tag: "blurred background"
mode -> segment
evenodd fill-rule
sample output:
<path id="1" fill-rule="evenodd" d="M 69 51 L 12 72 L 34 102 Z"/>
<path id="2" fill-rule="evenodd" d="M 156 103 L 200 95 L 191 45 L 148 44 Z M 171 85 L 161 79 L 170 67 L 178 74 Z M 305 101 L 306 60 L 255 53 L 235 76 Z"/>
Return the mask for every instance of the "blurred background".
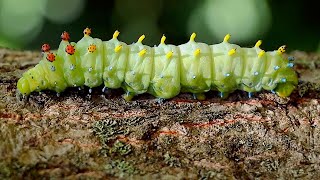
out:
<path id="1" fill-rule="evenodd" d="M 60 42 L 60 34 L 65 30 L 71 34 L 71 41 L 78 41 L 83 36 L 82 32 L 85 27 L 92 27 L 92 36 L 105 40 L 109 40 L 116 29 L 120 31 L 119 39 L 129 44 L 136 41 L 142 33 L 146 35 L 144 43 L 151 46 L 158 44 L 163 33 L 167 36 L 167 43 L 178 45 L 187 42 L 192 31 L 197 33 L 196 41 L 200 41 L 210 44 L 218 43 L 222 41 L 225 34 L 231 33 L 231 42 L 244 46 L 253 46 L 258 39 L 263 39 L 262 49 L 273 50 L 284 44 L 288 45 L 288 51 L 299 50 L 310 52 L 320 51 L 320 14 L 316 1 L 288 0 L 281 1 L 271 0 L 153 0 L 110 0 L 106 1 L 90 0 L 0 0 L 0 46 L 24 50 L 40 50 L 42 43 L 49 43 L 54 50 Z"/>

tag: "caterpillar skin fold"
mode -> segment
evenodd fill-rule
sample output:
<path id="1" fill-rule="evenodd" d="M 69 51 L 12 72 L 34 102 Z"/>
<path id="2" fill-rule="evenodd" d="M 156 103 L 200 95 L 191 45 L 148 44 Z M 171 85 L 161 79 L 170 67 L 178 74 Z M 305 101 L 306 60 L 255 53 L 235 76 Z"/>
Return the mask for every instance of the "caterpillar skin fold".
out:
<path id="1" fill-rule="evenodd" d="M 23 96 L 35 91 L 39 92 L 46 89 L 60 93 L 69 87 L 82 87 L 87 85 L 90 89 L 104 84 L 103 92 L 108 88 L 113 89 L 122 88 L 126 93 L 122 96 L 128 101 L 138 94 L 148 93 L 160 99 L 167 99 L 172 98 L 182 92 L 193 93 L 195 98 L 201 100 L 205 99 L 204 93 L 211 90 L 218 91 L 221 97 L 225 98 L 235 90 L 247 91 L 250 98 L 253 92 L 258 92 L 263 89 L 272 91 L 281 97 L 288 97 L 298 84 L 298 77 L 293 68 L 292 58 L 284 59 L 285 46 L 281 46 L 278 50 L 266 52 L 260 48 L 261 40 L 259 40 L 253 48 L 242 48 L 238 45 L 229 43 L 230 36 L 228 33 L 220 44 L 209 45 L 195 41 L 196 33 L 192 34 L 188 42 L 179 46 L 165 44 L 166 36 L 162 37 L 159 46 L 150 47 L 142 43 L 145 36 L 141 36 L 136 43 L 129 45 L 118 40 L 119 32 L 115 32 L 112 39 L 105 41 L 91 37 L 91 29 L 87 28 L 84 31 L 84 36 L 79 42 L 69 42 L 70 38 L 68 32 L 63 32 L 61 36 L 62 40 L 57 51 L 52 53 L 48 44 L 42 45 L 43 56 L 39 63 L 33 68 L 26 71 L 17 83 L 17 89 Z"/>

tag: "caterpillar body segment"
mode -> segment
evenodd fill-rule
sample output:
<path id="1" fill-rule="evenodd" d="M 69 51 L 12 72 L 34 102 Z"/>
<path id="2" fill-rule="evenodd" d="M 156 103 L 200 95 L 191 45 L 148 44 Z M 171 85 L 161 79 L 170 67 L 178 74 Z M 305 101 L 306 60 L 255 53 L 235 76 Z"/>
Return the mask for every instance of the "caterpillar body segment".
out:
<path id="1" fill-rule="evenodd" d="M 104 68 L 103 60 L 104 62 L 104 49 L 102 40 L 101 40 L 97 38 L 93 38 L 86 34 L 85 34 L 83 38 L 78 42 L 76 43 L 75 47 L 76 51 L 75 55 L 78 56 L 81 63 L 81 68 L 83 73 L 84 79 L 85 80 L 84 85 L 89 87 L 90 88 L 96 87 L 101 85 L 103 82 L 102 77 Z"/>
<path id="2" fill-rule="evenodd" d="M 152 95 L 166 99 L 172 98 L 180 93 L 180 56 L 180 52 L 178 47 L 173 45 L 167 45 L 162 43 L 157 46 L 159 47 L 154 48 L 154 58 L 153 69 L 151 77 L 151 81 L 149 86 L 148 93 L 152 94 Z"/>
<path id="3" fill-rule="evenodd" d="M 243 57 L 243 63 L 244 61 L 243 68 L 244 70 L 241 79 L 241 85 L 240 89 L 245 91 L 248 92 L 254 92 L 261 91 L 262 86 L 261 79 L 264 76 L 266 67 L 267 57 L 265 54 L 265 52 L 258 47 L 254 46 L 256 47 L 250 48 L 242 48 L 242 51 L 247 54 Z"/>
<path id="4" fill-rule="evenodd" d="M 154 49 L 148 46 L 142 44 L 143 36 L 141 36 L 137 42 L 129 46 L 129 54 L 128 56 L 124 82 L 122 88 L 127 92 L 127 96 L 124 97 L 128 99 L 129 100 L 134 97 L 133 96 L 137 94 L 141 94 L 147 92 L 148 88 L 150 84 L 151 76 L 153 69 Z"/>
<path id="5" fill-rule="evenodd" d="M 238 89 L 238 85 L 241 80 L 242 73 L 243 69 L 243 61 L 242 54 L 243 56 L 242 49 L 237 45 L 228 43 L 226 40 L 228 35 L 227 34 L 224 41 L 220 43 L 215 45 L 211 45 L 210 47 L 212 54 L 212 72 L 211 70 L 212 76 L 212 89 L 222 92 L 225 96 L 230 93 L 237 89 Z"/>
<path id="6" fill-rule="evenodd" d="M 199 43 L 194 41 L 195 37 L 195 34 L 192 34 L 188 43 L 180 45 L 178 47 L 180 51 L 180 69 L 181 73 L 180 78 L 181 90 L 182 92 L 201 93 L 208 92 L 211 88 L 212 74 L 212 58 L 210 49 L 208 45 L 203 43 Z"/>
<path id="7" fill-rule="evenodd" d="M 47 89 L 52 90 L 58 93 L 60 93 L 64 91 L 68 86 L 68 85 L 63 75 L 63 59 L 58 56 L 56 56 L 54 61 L 52 62 L 48 61 L 46 57 L 51 53 L 49 52 L 47 53 L 45 53 L 43 59 L 39 62 L 38 66 L 35 67 L 36 71 L 43 71 L 42 77 L 41 78 L 45 78 L 47 81 L 48 82 L 46 86 L 45 86 L 40 90 Z M 34 90 L 35 89 L 30 87 L 30 92 L 33 92 Z M 33 74 L 34 78 L 36 75 L 37 74 Z M 37 76 L 37 79 L 41 77 L 39 77 Z"/>
<path id="8" fill-rule="evenodd" d="M 129 52 L 129 47 L 128 45 L 124 43 L 119 41 L 115 35 L 111 40 L 103 42 L 104 52 L 105 52 L 104 59 L 104 65 L 103 76 L 104 86 L 113 89 L 120 88 L 125 79 L 125 75 L 126 71 L 127 63 Z"/>
<path id="9" fill-rule="evenodd" d="M 124 99 L 131 100 L 135 95 L 147 93 L 159 98 L 166 99 L 172 98 L 182 92 L 194 93 L 194 97 L 201 100 L 205 98 L 204 93 L 212 90 L 220 92 L 220 96 L 224 98 L 237 89 L 248 92 L 250 97 L 251 93 L 261 91 L 262 89 L 274 91 L 281 97 L 289 96 L 299 82 L 291 60 L 283 59 L 282 55 L 285 51 L 285 47 L 281 46 L 278 50 L 266 52 L 260 48 L 261 43 L 260 39 L 253 48 L 242 48 L 238 45 L 229 43 L 230 35 L 226 35 L 223 41 L 219 44 L 211 45 L 195 41 L 196 33 L 192 34 L 188 42 L 177 46 L 165 43 L 166 37 L 162 37 L 159 46 L 151 47 L 143 44 L 144 34 L 139 38 L 137 42 L 129 45 L 118 40 L 119 32 L 115 32 L 112 39 L 105 41 L 90 36 L 92 29 L 86 28 L 82 39 L 77 42 L 69 42 L 69 34 L 65 31 L 61 36 L 62 40 L 57 51 L 53 53 L 47 44 L 42 46 L 43 56 L 38 65 L 24 73 L 17 83 L 17 87 L 20 93 L 27 95 L 34 91 L 40 92 L 45 89 L 53 90 L 58 93 L 62 92 L 68 87 L 79 87 L 86 86 L 92 88 L 104 84 L 105 88 L 117 89 L 121 88 L 125 90 Z"/>
<path id="10" fill-rule="evenodd" d="M 67 52 L 67 47 L 71 45 L 71 46 L 75 47 L 75 43 L 70 43 L 67 41 L 61 41 L 57 52 L 57 56 L 63 59 L 63 72 L 64 78 L 68 85 L 68 87 L 79 87 L 84 85 L 85 79 L 84 81 L 84 76 L 82 72 L 81 63 L 80 57 L 75 55 L 75 50 L 73 54 Z"/>

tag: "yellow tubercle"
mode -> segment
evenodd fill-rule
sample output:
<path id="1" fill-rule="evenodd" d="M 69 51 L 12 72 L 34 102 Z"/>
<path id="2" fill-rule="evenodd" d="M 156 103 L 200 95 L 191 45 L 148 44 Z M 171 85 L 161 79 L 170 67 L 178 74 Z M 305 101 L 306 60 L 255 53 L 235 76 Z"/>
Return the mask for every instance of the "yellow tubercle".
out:
<path id="1" fill-rule="evenodd" d="M 91 29 L 87 27 L 88 28 L 85 28 L 83 32 L 84 34 L 84 36 L 90 36 L 91 34 Z"/>
<path id="2" fill-rule="evenodd" d="M 166 55 L 166 58 L 169 59 L 173 56 L 173 51 L 169 51 Z"/>
<path id="3" fill-rule="evenodd" d="M 255 45 L 255 47 L 260 47 L 262 43 L 262 40 L 258 40 Z"/>
<path id="4" fill-rule="evenodd" d="M 139 54 L 140 57 L 146 54 L 147 50 L 145 49 L 144 49 L 140 51 Z"/>
<path id="5" fill-rule="evenodd" d="M 230 34 L 226 34 L 223 41 L 226 42 L 228 42 L 231 37 L 231 35 Z"/>
<path id="6" fill-rule="evenodd" d="M 260 59 L 263 55 L 264 57 L 265 51 L 263 50 L 261 50 L 258 55 L 258 56 Z"/>
<path id="7" fill-rule="evenodd" d="M 196 36 L 196 33 L 192 33 L 190 37 L 190 41 L 194 41 Z"/>
<path id="8" fill-rule="evenodd" d="M 139 43 L 140 41 L 140 43 L 145 39 L 145 35 L 141 35 L 138 40 Z"/>
<path id="9" fill-rule="evenodd" d="M 92 44 L 90 44 L 88 48 L 88 52 L 93 53 L 95 50 L 96 52 L 96 45 Z"/>
<path id="10" fill-rule="evenodd" d="M 200 53 L 200 49 L 199 48 L 194 51 L 194 56 L 198 56 Z"/>
<path id="11" fill-rule="evenodd" d="M 161 39 L 161 43 L 160 41 L 161 44 L 165 44 L 165 43 L 166 38 L 164 34 Z"/>
<path id="12" fill-rule="evenodd" d="M 231 56 L 235 54 L 236 53 L 236 49 L 234 48 L 230 50 L 229 49 L 228 55 Z"/>
<path id="13" fill-rule="evenodd" d="M 113 39 L 117 39 L 118 35 L 119 37 L 120 32 L 117 30 L 116 30 L 113 35 Z"/>
<path id="14" fill-rule="evenodd" d="M 114 50 L 116 53 L 120 51 L 122 49 L 122 45 L 117 45 L 119 46 L 116 46 Z"/>
<path id="15" fill-rule="evenodd" d="M 278 48 L 278 54 L 282 54 L 285 53 L 286 49 L 286 45 L 284 45 Z"/>

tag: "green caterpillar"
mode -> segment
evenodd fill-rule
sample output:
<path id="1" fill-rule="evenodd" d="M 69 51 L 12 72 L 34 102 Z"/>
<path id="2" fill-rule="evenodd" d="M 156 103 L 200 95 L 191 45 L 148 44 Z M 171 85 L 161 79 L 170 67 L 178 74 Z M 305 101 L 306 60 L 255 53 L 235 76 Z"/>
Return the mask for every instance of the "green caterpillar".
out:
<path id="1" fill-rule="evenodd" d="M 201 100 L 205 99 L 204 93 L 212 90 L 220 92 L 220 96 L 224 98 L 237 89 L 248 92 L 250 98 L 253 92 L 258 92 L 263 89 L 272 91 L 281 97 L 289 96 L 298 84 L 298 78 L 290 59 L 285 59 L 281 56 L 285 51 L 285 46 L 281 46 L 278 50 L 267 52 L 260 49 L 261 41 L 260 39 L 253 48 L 242 48 L 237 45 L 229 43 L 230 35 L 226 35 L 222 43 L 209 45 L 195 41 L 196 33 L 192 34 L 188 42 L 178 46 L 165 44 L 165 36 L 161 37 L 161 42 L 158 46 L 150 47 L 142 44 L 144 34 L 140 37 L 136 43 L 129 45 L 117 39 L 119 32 L 115 32 L 111 40 L 105 41 L 90 36 L 92 29 L 86 28 L 82 39 L 76 43 L 69 43 L 69 34 L 65 31 L 61 36 L 62 40 L 56 53 L 50 52 L 50 46 L 46 44 L 42 46 L 43 58 L 35 67 L 25 72 L 17 84 L 18 91 L 24 95 L 28 95 L 32 92 L 48 89 L 59 93 L 70 87 L 80 87 L 85 86 L 92 88 L 104 84 L 103 92 L 108 88 L 114 89 L 121 88 L 125 91 L 124 98 L 129 101 L 137 94 L 149 93 L 158 98 L 167 99 L 177 96 L 181 92 L 188 92 L 193 93 L 195 98 Z"/>

